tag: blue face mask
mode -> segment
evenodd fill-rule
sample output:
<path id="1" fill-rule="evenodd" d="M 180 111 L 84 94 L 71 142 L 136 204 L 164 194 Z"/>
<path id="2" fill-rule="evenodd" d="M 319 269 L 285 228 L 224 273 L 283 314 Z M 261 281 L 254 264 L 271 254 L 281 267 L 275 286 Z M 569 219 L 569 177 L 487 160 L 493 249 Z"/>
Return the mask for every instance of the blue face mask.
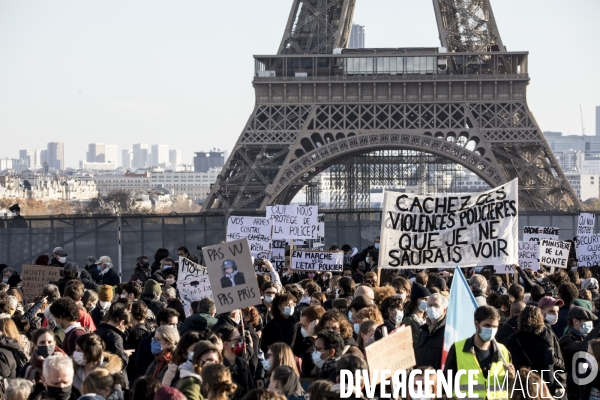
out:
<path id="1" fill-rule="evenodd" d="M 97 270 L 99 271 L 103 270 L 102 269 L 100 265 L 97 265 Z"/>
<path id="2" fill-rule="evenodd" d="M 151 346 L 151 351 L 153 355 L 157 355 L 161 353 L 163 350 L 162 344 L 160 342 L 156 341 L 152 341 Z"/>
<path id="3" fill-rule="evenodd" d="M 375 243 L 374 246 L 375 249 L 379 250 L 380 248 L 380 243 Z"/>
<path id="4" fill-rule="evenodd" d="M 287 317 L 289 317 L 293 315 L 294 311 L 294 307 L 284 307 L 283 315 Z"/>
<path id="5" fill-rule="evenodd" d="M 8 278 L 3 278 L 3 282 L 6 283 L 8 283 Z"/>
<path id="6" fill-rule="evenodd" d="M 476 273 L 480 273 L 482 271 L 483 267 L 475 267 L 475 271 Z"/>

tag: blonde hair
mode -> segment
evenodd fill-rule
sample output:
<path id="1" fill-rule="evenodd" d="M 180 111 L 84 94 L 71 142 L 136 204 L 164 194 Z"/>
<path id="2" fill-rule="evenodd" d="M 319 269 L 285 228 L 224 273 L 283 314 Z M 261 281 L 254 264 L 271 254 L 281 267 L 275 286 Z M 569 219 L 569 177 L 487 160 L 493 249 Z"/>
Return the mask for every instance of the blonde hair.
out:
<path id="1" fill-rule="evenodd" d="M 102 368 L 98 368 L 89 373 L 89 374 L 85 379 L 82 384 L 82 394 L 87 394 L 92 393 L 97 394 L 108 388 L 111 394 L 116 388 L 116 386 L 121 384 L 121 377 L 117 374 L 112 374 L 106 369 Z"/>
<path id="2" fill-rule="evenodd" d="M 364 308 L 357 313 L 356 318 L 363 321 L 367 320 L 371 320 L 380 325 L 384 323 L 383 318 L 380 311 L 376 305 L 371 305 Z"/>
<path id="3" fill-rule="evenodd" d="M 0 321 L 0 332 L 6 336 L 16 340 L 22 348 L 25 345 L 22 343 L 21 336 L 16 325 L 12 319 L 8 318 L 2 318 Z"/>
<path id="4" fill-rule="evenodd" d="M 9 379 L 5 395 L 5 399 L 20 400 L 27 400 L 33 388 L 33 382 L 25 379 Z"/>
<path id="5" fill-rule="evenodd" d="M 297 375 L 300 375 L 296 365 L 295 358 L 292 349 L 285 343 L 281 342 L 277 342 L 269 346 L 269 350 L 273 353 L 273 361 L 271 365 L 271 370 L 272 370 L 279 366 L 287 366 L 291 368 Z"/>
<path id="6" fill-rule="evenodd" d="M 155 332 L 161 333 L 161 334 L 165 340 L 174 346 L 176 346 L 180 340 L 180 336 L 177 329 L 171 326 L 164 325 L 157 328 Z"/>

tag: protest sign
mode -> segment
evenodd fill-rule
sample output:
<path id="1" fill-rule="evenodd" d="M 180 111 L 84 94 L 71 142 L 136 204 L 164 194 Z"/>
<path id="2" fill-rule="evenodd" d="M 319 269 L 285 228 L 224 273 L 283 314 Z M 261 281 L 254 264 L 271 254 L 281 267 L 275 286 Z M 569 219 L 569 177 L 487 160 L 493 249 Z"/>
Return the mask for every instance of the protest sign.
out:
<path id="1" fill-rule="evenodd" d="M 559 240 L 542 239 L 539 246 L 540 263 L 546 266 L 562 268 L 567 268 L 567 265 L 571 243 L 558 241 Z"/>
<path id="2" fill-rule="evenodd" d="M 318 206 L 281 205 L 276 205 L 272 206 L 268 206 L 266 210 L 266 216 L 273 219 L 273 239 L 282 239 L 286 240 L 297 239 L 312 239 L 316 237 L 318 226 Z"/>
<path id="3" fill-rule="evenodd" d="M 32 302 L 34 298 L 42 293 L 44 287 L 50 283 L 59 281 L 61 279 L 60 272 L 64 269 L 61 267 L 41 266 L 31 265 L 22 265 L 21 280 L 22 278 L 22 290 L 24 298 L 28 302 Z"/>
<path id="4" fill-rule="evenodd" d="M 543 239 L 559 240 L 559 228 L 549 227 L 534 227 L 526 226 L 523 230 L 523 241 L 529 242 L 530 241 L 535 241 L 539 242 Z"/>
<path id="5" fill-rule="evenodd" d="M 519 264 L 522 269 L 530 268 L 533 271 L 539 271 L 539 242 L 535 241 L 519 241 Z"/>
<path id="6" fill-rule="evenodd" d="M 319 214 L 318 217 L 317 235 L 312 244 L 312 248 L 324 248 L 325 244 L 325 237 L 324 239 L 325 231 L 325 214 Z"/>
<path id="7" fill-rule="evenodd" d="M 595 223 L 595 215 L 588 213 L 580 213 L 579 216 L 578 221 L 577 236 L 584 235 L 589 235 L 594 233 L 593 230 Z"/>
<path id="8" fill-rule="evenodd" d="M 249 247 L 248 240 L 244 238 L 236 241 L 205 247 L 204 251 L 212 291 L 218 313 L 225 313 L 234 310 L 258 304 L 261 300 L 256 276 Z"/>
<path id="9" fill-rule="evenodd" d="M 514 274 L 516 271 L 514 265 L 506 264 L 502 264 L 504 265 L 500 265 L 494 266 L 494 272 L 496 275 L 501 274 Z"/>
<path id="10" fill-rule="evenodd" d="M 366 356 L 371 374 L 376 370 L 387 370 L 396 371 L 408 369 L 416 365 L 416 360 L 413 346 L 411 328 L 403 326 L 397 329 L 385 337 L 365 347 Z M 375 385 L 380 382 L 380 377 L 378 373 L 376 377 L 377 382 L 370 382 Z"/>
<path id="11" fill-rule="evenodd" d="M 179 267 L 177 283 L 177 288 L 182 299 L 186 316 L 191 315 L 191 304 L 193 301 L 200 300 L 207 297 L 212 297 L 212 293 L 206 267 L 195 263 L 186 258 L 179 256 Z"/>
<path id="12" fill-rule="evenodd" d="M 600 265 L 600 234 L 595 234 L 593 235 L 582 235 L 577 237 L 575 241 L 576 245 L 578 261 L 579 266 L 591 267 L 596 265 Z"/>
<path id="13" fill-rule="evenodd" d="M 271 252 L 272 233 L 272 220 L 268 218 L 250 217 L 231 216 L 228 221 L 227 232 L 227 242 L 238 240 L 243 238 L 247 238 L 249 243 L 251 255 L 255 257 L 261 254 L 266 254 Z"/>
<path id="14" fill-rule="evenodd" d="M 518 263 L 518 190 L 517 179 L 509 183 L 482 193 L 440 196 L 413 195 L 385 192 L 381 233 L 381 242 L 379 265 L 403 268 L 449 268 L 458 265 L 464 266 L 514 264 Z"/>
<path id="15" fill-rule="evenodd" d="M 292 269 L 298 271 L 320 271 L 341 272 L 343 269 L 344 255 L 343 251 L 328 252 L 322 251 L 315 251 L 295 250 L 292 252 L 291 265 Z"/>
<path id="16" fill-rule="evenodd" d="M 287 240 L 272 240 L 272 251 L 270 260 L 274 267 L 276 271 L 281 272 L 285 269 L 285 249 L 287 245 Z"/>

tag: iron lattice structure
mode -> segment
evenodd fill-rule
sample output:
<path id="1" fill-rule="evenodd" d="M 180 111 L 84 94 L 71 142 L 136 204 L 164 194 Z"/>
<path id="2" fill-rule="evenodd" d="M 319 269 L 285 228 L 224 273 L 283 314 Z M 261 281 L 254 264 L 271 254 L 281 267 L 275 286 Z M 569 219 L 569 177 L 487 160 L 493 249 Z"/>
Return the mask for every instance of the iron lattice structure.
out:
<path id="1" fill-rule="evenodd" d="M 577 212 L 581 206 L 527 105 L 526 93 L 530 78 L 528 72 L 528 52 L 505 52 L 488 0 L 433 0 L 441 41 L 444 48 L 335 50 L 346 45 L 355 4 L 354 0 L 295 0 L 278 55 L 256 56 L 254 84 L 256 99 L 254 110 L 235 147 L 204 205 L 205 210 L 218 209 L 226 212 L 264 210 L 267 205 L 289 203 L 299 190 L 321 172 L 334 165 L 342 165 L 356 155 L 383 150 L 409 150 L 436 156 L 470 169 L 493 188 L 518 177 L 520 209 L 526 212 Z M 353 193 L 352 209 L 362 205 L 363 183 L 353 179 L 351 186 L 344 189 Z M 371 174 L 368 163 L 347 174 Z"/>

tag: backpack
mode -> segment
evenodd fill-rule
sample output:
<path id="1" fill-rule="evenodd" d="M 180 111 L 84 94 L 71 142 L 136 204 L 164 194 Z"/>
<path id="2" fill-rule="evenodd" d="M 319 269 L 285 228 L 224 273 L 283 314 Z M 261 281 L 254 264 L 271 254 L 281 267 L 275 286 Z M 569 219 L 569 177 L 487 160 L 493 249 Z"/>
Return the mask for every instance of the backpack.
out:
<path id="1" fill-rule="evenodd" d="M 13 350 L 11 351 L 15 360 L 17 367 L 17 372 L 19 372 L 29 361 L 29 360 L 21 350 Z"/>

